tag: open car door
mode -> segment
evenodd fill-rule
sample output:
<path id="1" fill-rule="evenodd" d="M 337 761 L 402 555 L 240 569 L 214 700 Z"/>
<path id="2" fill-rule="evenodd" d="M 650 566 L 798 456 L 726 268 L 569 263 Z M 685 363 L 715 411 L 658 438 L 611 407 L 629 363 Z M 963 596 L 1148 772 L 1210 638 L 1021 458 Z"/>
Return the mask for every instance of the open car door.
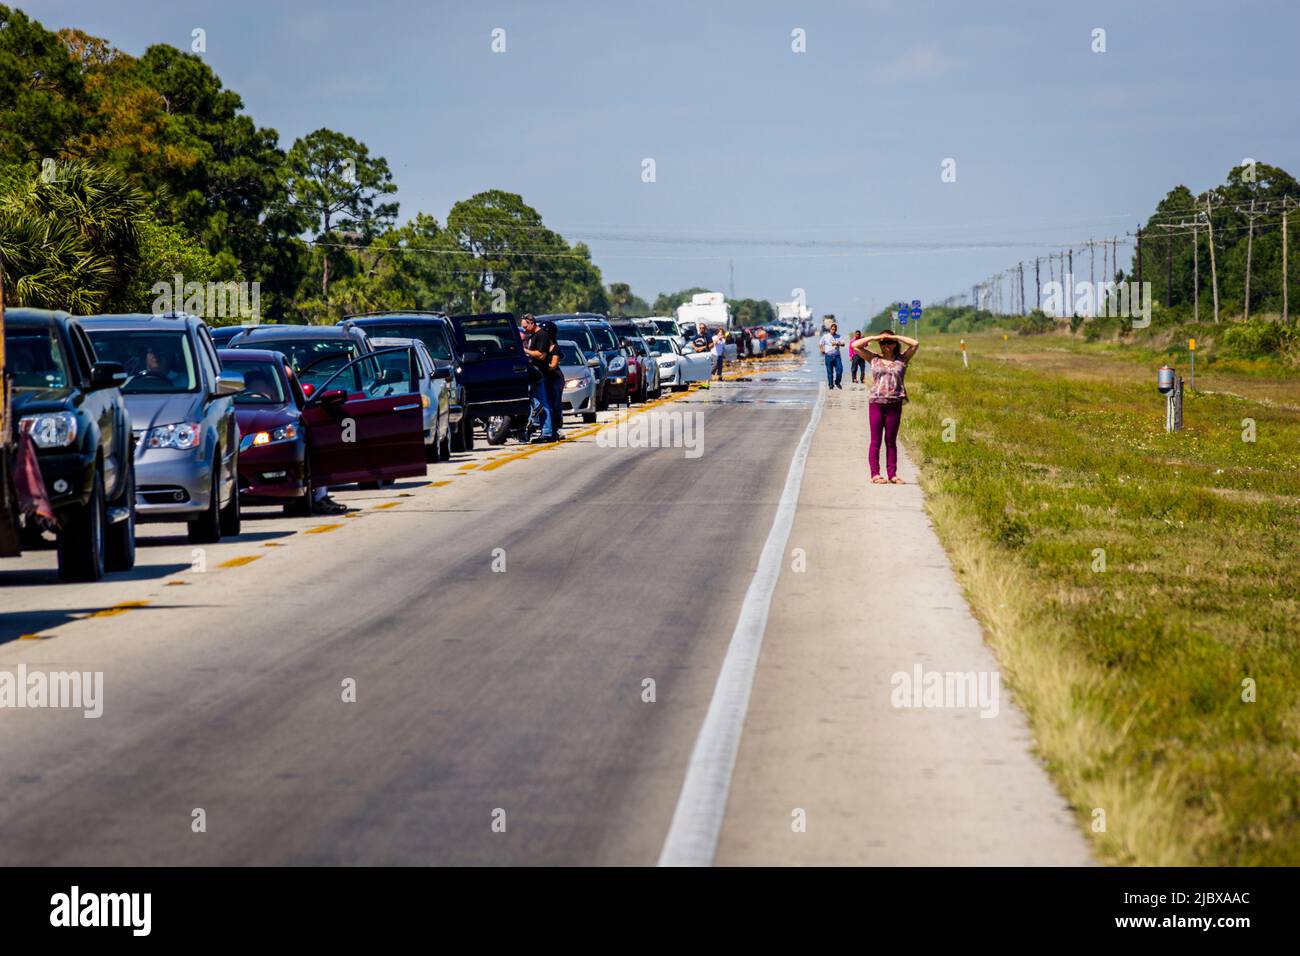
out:
<path id="1" fill-rule="evenodd" d="M 313 483 L 324 486 L 426 475 L 422 398 L 418 385 L 419 365 L 413 346 L 381 349 L 353 359 L 315 389 L 303 409 Z"/>

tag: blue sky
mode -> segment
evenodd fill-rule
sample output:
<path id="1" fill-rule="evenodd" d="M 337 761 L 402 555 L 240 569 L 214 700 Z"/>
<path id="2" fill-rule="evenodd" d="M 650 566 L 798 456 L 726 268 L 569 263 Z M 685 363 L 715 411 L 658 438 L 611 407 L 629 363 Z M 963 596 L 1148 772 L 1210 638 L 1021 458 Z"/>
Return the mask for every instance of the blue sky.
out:
<path id="1" fill-rule="evenodd" d="M 1300 174 L 1299 5 L 1289 2 L 814 2 L 459 2 L 207 0 L 43 0 L 18 5 L 49 27 L 77 26 L 135 54 L 160 41 L 188 49 L 193 28 L 206 30 L 208 61 L 259 124 L 277 129 L 283 145 L 323 125 L 355 136 L 392 165 L 404 218 L 423 210 L 443 221 L 452 203 L 489 187 L 518 192 L 569 240 L 587 240 L 606 281 L 628 281 L 641 297 L 697 285 L 727 291 L 732 263 L 736 294 L 780 300 L 802 287 L 816 313 L 833 312 L 850 323 L 898 298 L 940 299 L 1021 260 L 1089 239 L 1129 232 L 1176 183 L 1202 191 L 1247 156 Z M 940 182 L 943 159 L 956 159 L 956 183 Z M 493 29 L 506 30 L 506 53 L 491 52 Z M 1106 29 L 1106 53 L 1090 51 L 1096 27 Z M 792 52 L 791 30 L 805 30 L 806 53 Z M 642 182 L 643 159 L 655 159 L 656 183 Z"/>

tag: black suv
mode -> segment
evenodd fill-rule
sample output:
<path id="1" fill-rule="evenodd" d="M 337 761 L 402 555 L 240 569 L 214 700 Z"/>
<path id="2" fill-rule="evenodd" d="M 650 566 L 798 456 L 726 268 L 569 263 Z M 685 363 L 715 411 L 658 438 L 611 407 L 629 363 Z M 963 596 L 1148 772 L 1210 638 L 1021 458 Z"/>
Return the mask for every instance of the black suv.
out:
<path id="1" fill-rule="evenodd" d="M 452 316 L 451 320 L 456 336 L 455 342 L 462 364 L 462 379 L 466 393 L 466 412 L 470 418 L 482 421 L 490 444 L 503 444 L 512 430 L 526 422 L 530 411 L 528 359 L 524 352 L 519 328 L 513 313 L 491 313 L 485 314 Z"/>
<path id="2" fill-rule="evenodd" d="M 471 416 L 465 412 L 466 394 L 464 375 L 455 327 L 445 314 L 436 312 L 402 311 L 349 316 L 340 322 L 339 326 L 359 328 L 372 338 L 390 337 L 417 339 L 424 343 L 437 369 L 449 368 L 451 442 L 453 451 L 467 451 L 473 449 L 473 425 Z"/>
<path id="3" fill-rule="evenodd" d="M 135 488 L 131 418 L 120 390 L 128 375 L 121 364 L 97 361 L 93 346 L 79 322 L 65 313 L 22 308 L 5 311 L 5 348 L 7 371 L 13 384 L 14 412 L 21 432 L 32 439 L 49 500 L 57 518 L 58 572 L 64 581 L 96 581 L 108 571 L 130 570 L 135 564 Z M 35 546 L 42 534 L 31 524 L 23 529 L 24 541 Z"/>

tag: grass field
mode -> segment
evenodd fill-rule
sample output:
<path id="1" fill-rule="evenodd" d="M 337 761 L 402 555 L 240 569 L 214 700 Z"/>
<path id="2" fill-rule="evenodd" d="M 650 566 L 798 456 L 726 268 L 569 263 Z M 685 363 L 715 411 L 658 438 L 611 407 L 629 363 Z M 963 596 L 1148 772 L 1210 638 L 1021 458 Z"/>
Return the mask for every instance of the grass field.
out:
<path id="1" fill-rule="evenodd" d="M 920 468 L 932 515 L 1007 678 L 1030 717 L 1041 753 L 1105 862 L 1147 865 L 1300 865 L 1300 551 L 1300 380 L 1263 378 L 1255 370 L 1197 369 L 1198 392 L 1186 395 L 1182 433 L 1163 432 L 1164 400 L 1155 389 L 1155 367 L 1107 346 L 1045 336 L 1013 337 L 967 335 L 972 367 L 963 370 L 955 335 L 925 338 L 908 380 L 912 401 L 904 417 L 903 438 Z"/>

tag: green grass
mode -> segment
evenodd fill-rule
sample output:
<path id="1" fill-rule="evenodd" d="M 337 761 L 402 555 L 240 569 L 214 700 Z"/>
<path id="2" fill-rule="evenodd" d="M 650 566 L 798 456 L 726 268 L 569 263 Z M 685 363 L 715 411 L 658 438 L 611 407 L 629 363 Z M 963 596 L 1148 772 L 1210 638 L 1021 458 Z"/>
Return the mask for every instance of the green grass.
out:
<path id="1" fill-rule="evenodd" d="M 902 435 L 920 466 L 932 515 L 1011 685 L 1030 716 L 1039 749 L 1104 861 L 1128 864 L 1300 864 L 1300 475 L 1300 413 L 1293 407 L 1221 393 L 1187 395 L 1183 433 L 1163 432 L 1163 405 L 1150 367 L 1114 359 L 1102 345 L 1042 353 L 1044 340 L 1013 342 L 1005 359 L 1000 335 L 972 340 L 972 367 L 966 370 L 947 336 L 926 341 L 908 377 L 911 400 Z M 1257 701 L 1242 702 L 1243 680 L 1255 681 Z M 1106 832 L 1093 832 L 1094 808 L 1105 810 Z M 1256 441 L 1243 441 L 1243 418 L 1255 420 Z M 956 423 L 956 441 L 943 441 L 945 418 Z M 1104 551 L 1105 572 L 1094 571 L 1098 548 Z"/>

